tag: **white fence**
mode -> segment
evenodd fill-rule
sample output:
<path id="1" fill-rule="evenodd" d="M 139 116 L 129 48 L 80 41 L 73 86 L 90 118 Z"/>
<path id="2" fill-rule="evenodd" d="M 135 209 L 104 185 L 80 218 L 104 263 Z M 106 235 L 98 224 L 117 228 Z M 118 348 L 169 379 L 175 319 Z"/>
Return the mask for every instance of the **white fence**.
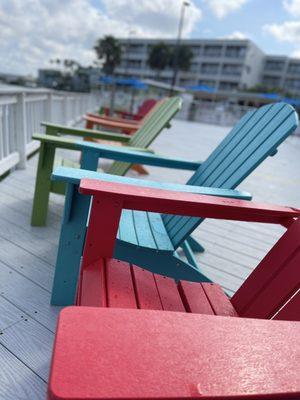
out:
<path id="1" fill-rule="evenodd" d="M 96 110 L 100 105 L 100 93 L 79 93 L 57 92 L 46 90 L 4 90 L 0 89 L 0 176 L 14 167 L 21 168 L 25 168 L 27 157 L 40 147 L 38 142 L 32 140 L 32 134 L 41 132 L 40 122 L 45 121 L 69 125 L 76 125 L 81 119 L 86 112 Z"/>
<path id="2" fill-rule="evenodd" d="M 254 108 L 246 106 L 242 106 L 235 104 L 227 104 L 202 101 L 195 101 L 190 104 L 189 114 L 188 112 L 188 119 L 193 121 L 223 126 L 232 126 L 247 112 L 254 109 Z"/>

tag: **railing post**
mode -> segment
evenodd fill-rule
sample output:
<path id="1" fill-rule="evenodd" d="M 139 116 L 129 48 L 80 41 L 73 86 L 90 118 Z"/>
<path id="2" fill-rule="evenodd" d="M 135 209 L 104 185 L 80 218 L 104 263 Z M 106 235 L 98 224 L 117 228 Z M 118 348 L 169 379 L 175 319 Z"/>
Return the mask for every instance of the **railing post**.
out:
<path id="1" fill-rule="evenodd" d="M 63 122 L 64 124 L 68 124 L 68 95 L 64 93 L 63 96 Z"/>
<path id="2" fill-rule="evenodd" d="M 26 105 L 26 95 L 23 91 L 23 93 L 17 94 L 16 115 L 16 132 L 17 146 L 17 150 L 19 154 L 19 162 L 17 165 L 17 169 L 26 169 L 27 154 L 26 156 L 27 133 Z"/>
<path id="3" fill-rule="evenodd" d="M 53 93 L 49 93 L 47 97 L 46 113 L 47 117 L 47 122 L 52 122 L 53 120 Z"/>

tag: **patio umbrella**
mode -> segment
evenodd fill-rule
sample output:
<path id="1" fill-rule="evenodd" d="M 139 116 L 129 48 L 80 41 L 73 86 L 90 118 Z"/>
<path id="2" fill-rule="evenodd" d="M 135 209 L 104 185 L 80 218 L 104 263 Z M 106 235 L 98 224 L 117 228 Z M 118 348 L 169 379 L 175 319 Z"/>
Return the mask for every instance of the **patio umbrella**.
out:
<path id="1" fill-rule="evenodd" d="M 132 88 L 131 95 L 130 108 L 130 112 L 132 112 L 133 108 L 135 94 L 136 90 L 144 90 L 148 89 L 148 85 L 146 84 L 142 81 L 136 78 L 117 78 L 110 76 L 102 76 L 104 77 L 100 77 L 99 81 L 104 84 L 107 84 L 115 86 L 128 87 Z M 109 108 L 113 109 L 114 101 L 114 97 L 115 91 L 113 90 L 112 89 L 111 107 Z"/>

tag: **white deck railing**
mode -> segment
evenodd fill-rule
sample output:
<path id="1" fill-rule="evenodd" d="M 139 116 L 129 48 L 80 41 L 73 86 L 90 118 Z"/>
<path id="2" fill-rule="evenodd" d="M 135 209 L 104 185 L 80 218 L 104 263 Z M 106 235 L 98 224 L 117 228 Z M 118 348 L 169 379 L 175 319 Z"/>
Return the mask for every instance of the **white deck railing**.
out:
<path id="1" fill-rule="evenodd" d="M 40 143 L 32 140 L 32 134 L 41 132 L 40 122 L 45 121 L 69 125 L 76 125 L 82 118 L 85 113 L 97 109 L 100 105 L 100 93 L 87 93 L 53 92 L 55 91 L 37 89 L 19 90 L 4 90 L 0 89 L 0 176 L 15 167 L 20 168 L 25 168 L 27 157 L 38 149 Z"/>

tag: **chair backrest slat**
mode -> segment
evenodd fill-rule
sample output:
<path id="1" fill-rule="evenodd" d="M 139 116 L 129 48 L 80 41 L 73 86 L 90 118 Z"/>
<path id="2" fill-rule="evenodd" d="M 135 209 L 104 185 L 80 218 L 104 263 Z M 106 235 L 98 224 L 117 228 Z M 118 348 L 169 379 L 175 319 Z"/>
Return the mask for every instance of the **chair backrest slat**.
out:
<path id="1" fill-rule="evenodd" d="M 266 158 L 274 153 L 279 145 L 296 129 L 298 122 L 297 114 L 294 109 L 290 105 L 283 103 L 275 103 L 277 104 L 268 105 L 247 113 L 236 125 L 202 165 L 198 169 L 186 184 L 191 185 L 234 189 Z M 163 215 L 165 225 L 175 248 L 202 222 L 202 219 L 190 217 Z"/>
<path id="2" fill-rule="evenodd" d="M 300 320 L 300 306 L 297 313 L 295 306 L 299 304 L 300 274 L 300 219 L 297 219 L 289 228 L 251 274 L 231 299 L 233 305 L 240 316 L 245 317 L 269 319 L 273 317 L 280 319 L 284 317 L 289 318 L 292 316 L 294 320 Z M 292 301 L 291 305 L 288 301 Z M 295 295 L 294 299 L 291 298 Z"/>
<path id="3" fill-rule="evenodd" d="M 138 130 L 128 143 L 129 146 L 143 148 L 147 148 L 167 125 L 177 112 L 180 110 L 182 102 L 181 98 L 177 97 L 173 97 L 164 100 L 158 104 L 154 106 L 154 110 L 152 111 L 150 116 L 146 119 L 144 123 Z M 124 175 L 130 168 L 132 164 L 127 162 L 115 161 L 109 169 L 108 173 L 116 175 Z"/>
<path id="4" fill-rule="evenodd" d="M 159 102 L 158 101 L 154 99 L 148 99 L 144 101 L 143 101 L 141 105 L 138 108 L 138 110 L 134 118 L 136 120 L 140 120 L 144 121 L 148 118 L 149 118 L 151 114 L 154 110 L 155 105 Z"/>

